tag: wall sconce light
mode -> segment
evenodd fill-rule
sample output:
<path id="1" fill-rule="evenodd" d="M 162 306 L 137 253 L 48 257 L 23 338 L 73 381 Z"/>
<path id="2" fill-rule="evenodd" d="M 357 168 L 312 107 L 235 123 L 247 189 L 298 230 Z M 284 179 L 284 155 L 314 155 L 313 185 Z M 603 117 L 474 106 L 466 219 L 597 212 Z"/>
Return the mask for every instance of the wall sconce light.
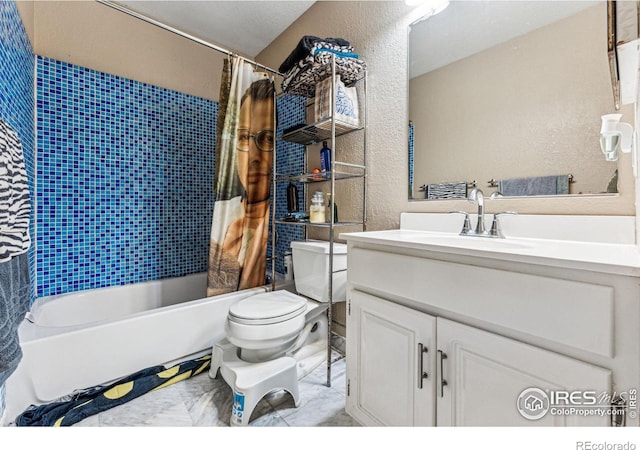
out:
<path id="1" fill-rule="evenodd" d="M 633 129 L 631 125 L 627 123 L 620 123 L 621 114 L 609 114 L 601 116 L 602 124 L 600 135 L 600 145 L 606 161 L 617 161 L 618 157 L 618 151 L 620 150 L 624 153 L 630 153 L 632 149 L 632 139 Z"/>

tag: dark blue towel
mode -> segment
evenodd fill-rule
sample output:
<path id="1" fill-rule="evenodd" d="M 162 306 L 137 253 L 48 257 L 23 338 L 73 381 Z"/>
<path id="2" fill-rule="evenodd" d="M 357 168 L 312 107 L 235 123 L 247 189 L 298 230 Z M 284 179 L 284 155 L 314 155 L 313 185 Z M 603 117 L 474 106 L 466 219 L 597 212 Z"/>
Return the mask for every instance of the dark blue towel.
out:
<path id="1" fill-rule="evenodd" d="M 75 395 L 72 400 L 58 402 L 42 405 L 32 405 L 16 419 L 16 426 L 70 426 L 90 416 L 130 401 L 148 392 L 166 387 L 175 383 L 199 374 L 206 370 L 210 365 L 211 356 L 208 355 L 200 358 L 175 365 L 168 369 L 161 365 L 144 369 L 107 386 L 100 386 L 87 389 Z"/>

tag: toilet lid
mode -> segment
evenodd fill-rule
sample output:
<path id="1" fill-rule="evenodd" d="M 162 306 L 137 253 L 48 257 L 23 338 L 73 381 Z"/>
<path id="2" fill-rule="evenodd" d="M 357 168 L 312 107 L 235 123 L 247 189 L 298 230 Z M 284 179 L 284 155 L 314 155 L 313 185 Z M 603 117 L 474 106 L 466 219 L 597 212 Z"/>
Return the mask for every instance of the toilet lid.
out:
<path id="1" fill-rule="evenodd" d="M 242 300 L 232 305 L 229 310 L 229 319 L 235 322 L 244 324 L 259 325 L 276 323 L 292 319 L 306 312 L 307 306 L 307 300 L 300 296 L 291 293 L 287 291 L 274 291 L 266 293 L 255 295 Z"/>

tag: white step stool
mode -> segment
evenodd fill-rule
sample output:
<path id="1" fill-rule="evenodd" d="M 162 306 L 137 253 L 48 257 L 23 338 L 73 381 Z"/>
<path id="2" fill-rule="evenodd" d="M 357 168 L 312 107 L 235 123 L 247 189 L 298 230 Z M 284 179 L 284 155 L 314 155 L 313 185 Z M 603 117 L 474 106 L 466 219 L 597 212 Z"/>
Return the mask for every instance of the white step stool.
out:
<path id="1" fill-rule="evenodd" d="M 259 401 L 267 394 L 273 391 L 284 389 L 292 395 L 296 408 L 300 403 L 300 397 L 298 387 L 297 360 L 289 356 L 285 356 L 269 361 L 257 363 L 249 363 L 240 359 L 237 354 L 237 347 L 232 344 L 225 338 L 214 345 L 213 349 L 209 377 L 215 378 L 219 369 L 223 378 L 233 390 L 233 404 L 230 422 L 231 426 L 239 425 L 244 426 L 248 424 L 253 410 Z"/>

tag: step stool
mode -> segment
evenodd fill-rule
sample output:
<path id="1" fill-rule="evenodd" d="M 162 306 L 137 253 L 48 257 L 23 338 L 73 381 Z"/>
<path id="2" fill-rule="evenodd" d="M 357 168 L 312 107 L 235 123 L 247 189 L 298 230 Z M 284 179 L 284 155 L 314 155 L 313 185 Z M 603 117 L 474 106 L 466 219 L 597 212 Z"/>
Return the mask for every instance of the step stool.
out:
<path id="1" fill-rule="evenodd" d="M 249 422 L 253 409 L 264 396 L 273 391 L 284 390 L 290 393 L 297 408 L 301 402 L 298 387 L 297 362 L 293 357 L 285 356 L 272 360 L 258 363 L 250 363 L 242 360 L 238 357 L 237 348 L 225 338 L 214 345 L 213 349 L 209 376 L 214 379 L 219 371 L 223 378 L 233 391 L 233 400 L 232 413 L 230 421 L 230 426 L 246 426 Z"/>

